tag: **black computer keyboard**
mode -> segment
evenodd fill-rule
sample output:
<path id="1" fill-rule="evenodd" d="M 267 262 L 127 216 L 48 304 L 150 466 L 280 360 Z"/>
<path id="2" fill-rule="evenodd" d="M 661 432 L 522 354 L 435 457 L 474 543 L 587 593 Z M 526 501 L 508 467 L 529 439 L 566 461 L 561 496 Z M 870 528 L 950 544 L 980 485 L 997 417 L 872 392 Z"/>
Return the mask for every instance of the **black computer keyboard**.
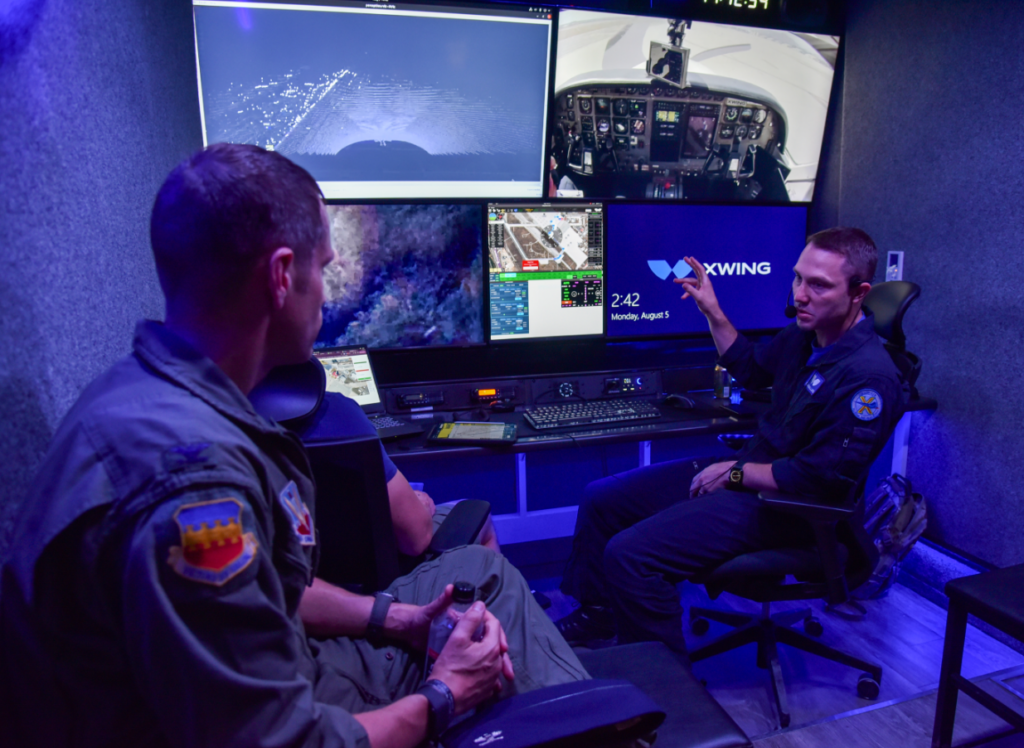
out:
<path id="1" fill-rule="evenodd" d="M 529 424 L 537 429 L 548 429 L 564 427 L 659 418 L 661 414 L 657 407 L 648 401 L 633 399 L 616 399 L 588 402 L 569 402 L 526 408 L 525 417 Z"/>

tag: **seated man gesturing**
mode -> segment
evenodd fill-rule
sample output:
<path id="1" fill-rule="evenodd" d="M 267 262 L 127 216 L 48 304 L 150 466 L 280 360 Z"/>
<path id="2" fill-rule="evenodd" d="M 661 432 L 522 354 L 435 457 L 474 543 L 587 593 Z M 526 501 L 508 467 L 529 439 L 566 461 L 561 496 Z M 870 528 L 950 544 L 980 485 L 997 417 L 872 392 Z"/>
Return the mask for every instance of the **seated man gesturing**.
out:
<path id="1" fill-rule="evenodd" d="M 573 644 L 619 636 L 620 641 L 660 640 L 685 653 L 680 604 L 675 585 L 736 556 L 757 550 L 810 543 L 813 537 L 808 523 L 766 508 L 755 494 L 762 489 L 845 499 L 877 456 L 904 410 L 907 394 L 897 369 L 874 331 L 872 316 L 861 309 L 877 264 L 877 249 L 868 235 L 859 229 L 835 228 L 811 235 L 795 266 L 793 286 L 796 320 L 766 344 L 755 346 L 737 332 L 720 307 L 710 279 L 696 258 L 685 258 L 695 275 L 677 280 L 707 319 L 721 362 L 744 387 L 773 387 L 772 406 L 760 419 L 756 433 L 734 458 L 707 466 L 689 459 L 657 464 L 597 481 L 587 487 L 579 509 L 572 553 L 561 586 L 582 605 L 557 625 Z"/>

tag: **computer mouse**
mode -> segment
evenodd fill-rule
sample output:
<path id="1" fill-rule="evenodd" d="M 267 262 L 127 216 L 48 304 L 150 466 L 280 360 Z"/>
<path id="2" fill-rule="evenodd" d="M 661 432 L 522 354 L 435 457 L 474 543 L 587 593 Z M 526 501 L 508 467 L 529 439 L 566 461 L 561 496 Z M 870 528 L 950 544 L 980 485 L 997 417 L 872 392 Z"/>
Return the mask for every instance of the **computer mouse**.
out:
<path id="1" fill-rule="evenodd" d="M 677 393 L 671 393 L 664 398 L 663 403 L 677 409 L 684 410 L 690 410 L 696 408 L 696 402 L 691 398 L 685 395 Z"/>

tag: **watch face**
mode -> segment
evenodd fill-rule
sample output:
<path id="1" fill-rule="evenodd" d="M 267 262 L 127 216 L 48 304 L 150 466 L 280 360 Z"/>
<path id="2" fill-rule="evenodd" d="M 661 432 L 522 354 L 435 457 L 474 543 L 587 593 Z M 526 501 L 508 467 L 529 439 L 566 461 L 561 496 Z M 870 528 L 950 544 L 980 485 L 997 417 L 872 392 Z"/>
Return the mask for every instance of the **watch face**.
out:
<path id="1" fill-rule="evenodd" d="M 743 472 L 741 468 L 732 468 L 730 471 L 729 482 L 733 484 L 742 484 L 743 476 Z"/>

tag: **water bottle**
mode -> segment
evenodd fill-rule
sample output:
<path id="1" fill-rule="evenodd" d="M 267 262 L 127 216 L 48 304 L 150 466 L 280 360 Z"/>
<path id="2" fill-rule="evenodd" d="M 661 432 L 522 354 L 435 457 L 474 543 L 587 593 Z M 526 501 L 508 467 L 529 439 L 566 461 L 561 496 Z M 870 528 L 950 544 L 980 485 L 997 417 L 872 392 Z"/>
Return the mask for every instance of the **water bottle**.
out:
<path id="1" fill-rule="evenodd" d="M 732 394 L 732 378 L 726 369 L 717 364 L 714 371 L 714 385 L 716 398 L 723 399 L 730 399 Z"/>
<path id="2" fill-rule="evenodd" d="M 463 615 L 474 602 L 476 590 L 472 583 L 462 581 L 454 583 L 453 600 L 448 607 L 434 618 L 429 627 L 425 671 L 428 676 L 433 665 L 451 635 L 454 628 Z"/>

